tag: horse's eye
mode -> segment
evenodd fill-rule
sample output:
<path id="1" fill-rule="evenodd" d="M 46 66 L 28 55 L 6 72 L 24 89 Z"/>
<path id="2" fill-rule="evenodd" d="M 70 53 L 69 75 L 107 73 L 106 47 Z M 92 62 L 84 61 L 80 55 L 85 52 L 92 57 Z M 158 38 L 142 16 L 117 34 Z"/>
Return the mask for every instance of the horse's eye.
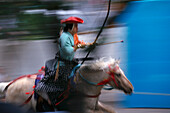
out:
<path id="1" fill-rule="evenodd" d="M 120 75 L 122 74 L 117 74 L 118 77 L 122 76 Z"/>

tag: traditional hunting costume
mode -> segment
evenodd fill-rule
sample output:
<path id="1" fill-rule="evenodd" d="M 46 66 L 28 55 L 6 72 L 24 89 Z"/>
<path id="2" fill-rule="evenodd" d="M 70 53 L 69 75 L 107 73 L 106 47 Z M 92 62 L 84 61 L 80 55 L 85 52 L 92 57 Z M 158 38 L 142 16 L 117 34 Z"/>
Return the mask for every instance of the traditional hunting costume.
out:
<path id="1" fill-rule="evenodd" d="M 73 37 L 77 32 L 78 29 L 77 26 L 78 23 L 83 23 L 85 22 L 81 19 L 77 17 L 69 17 L 68 19 L 62 20 L 61 21 L 62 24 L 66 24 L 64 30 L 64 31 L 61 35 L 59 41 L 59 54 L 57 58 L 46 62 L 45 71 L 45 75 L 43 79 L 38 83 L 35 89 L 36 92 L 40 95 L 46 100 L 50 100 L 53 107 L 56 107 L 56 103 L 57 104 L 63 99 L 65 94 L 62 93 L 67 90 L 68 86 L 68 77 L 70 74 L 70 73 L 74 66 L 76 66 L 78 63 L 74 61 L 74 54 L 77 48 L 77 46 L 75 46 L 75 41 Z M 77 42 L 76 42 L 77 44 L 79 43 Z M 78 41 L 78 38 L 77 39 Z M 61 106 L 60 107 L 61 109 Z"/>

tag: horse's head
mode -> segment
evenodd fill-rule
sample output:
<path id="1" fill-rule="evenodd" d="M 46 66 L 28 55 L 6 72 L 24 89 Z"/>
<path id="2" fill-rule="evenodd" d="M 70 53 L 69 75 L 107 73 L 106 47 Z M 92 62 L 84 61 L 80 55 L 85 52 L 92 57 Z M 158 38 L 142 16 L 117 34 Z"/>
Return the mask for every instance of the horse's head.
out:
<path id="1" fill-rule="evenodd" d="M 116 89 L 122 90 L 126 93 L 124 94 L 131 94 L 133 91 L 133 86 L 129 80 L 127 78 L 124 73 L 119 66 L 119 61 L 114 59 L 111 59 L 107 64 L 107 65 L 104 71 L 108 74 L 110 75 L 110 79 L 109 84 Z"/>
<path id="2" fill-rule="evenodd" d="M 100 59 L 94 63 L 87 65 L 82 65 L 78 72 L 80 76 L 81 80 L 83 80 L 85 83 L 90 84 L 93 86 L 101 86 L 101 89 L 104 84 L 109 84 L 116 89 L 122 90 L 127 94 L 131 94 L 133 90 L 133 87 L 131 83 L 127 78 L 124 73 L 120 68 L 118 64 L 119 64 L 117 60 L 113 59 L 107 60 L 109 61 L 104 61 L 103 57 L 102 59 Z M 79 83 L 84 83 L 81 81 L 79 81 Z"/>

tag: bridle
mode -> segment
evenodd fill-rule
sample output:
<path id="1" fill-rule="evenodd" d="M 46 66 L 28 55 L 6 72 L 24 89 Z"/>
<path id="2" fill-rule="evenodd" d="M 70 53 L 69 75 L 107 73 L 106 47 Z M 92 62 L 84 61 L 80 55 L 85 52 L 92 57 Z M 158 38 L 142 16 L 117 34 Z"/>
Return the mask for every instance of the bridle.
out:
<path id="1" fill-rule="evenodd" d="M 82 79 L 87 83 L 91 85 L 98 86 L 103 86 L 107 84 L 111 81 L 113 81 L 118 88 L 119 86 L 116 81 L 115 78 L 115 73 L 119 68 L 120 67 L 116 65 L 113 69 L 112 69 L 110 65 L 108 65 L 109 71 L 110 72 L 105 72 L 110 75 L 107 79 L 105 79 L 98 83 L 94 82 L 92 82 L 88 80 L 81 74 L 80 70 L 78 70 L 79 74 L 79 75 L 81 78 Z M 92 97 L 95 98 L 99 96 L 100 94 L 101 93 L 97 94 L 96 96 L 89 96 L 88 94 L 88 97 Z"/>
<path id="2" fill-rule="evenodd" d="M 108 65 L 109 69 L 109 72 L 107 72 L 110 76 L 111 80 L 113 80 L 116 86 L 119 87 L 115 79 L 115 73 L 118 69 L 119 71 L 119 66 L 116 65 L 113 69 L 112 69 L 110 65 Z"/>

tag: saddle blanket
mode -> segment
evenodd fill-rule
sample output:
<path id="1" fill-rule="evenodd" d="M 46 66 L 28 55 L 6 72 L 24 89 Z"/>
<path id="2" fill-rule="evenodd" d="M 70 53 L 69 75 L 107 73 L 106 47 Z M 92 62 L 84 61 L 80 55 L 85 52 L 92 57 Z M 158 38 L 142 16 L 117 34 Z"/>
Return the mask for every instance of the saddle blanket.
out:
<path id="1" fill-rule="evenodd" d="M 38 74 L 35 81 L 35 87 L 37 85 L 40 80 L 44 77 L 44 74 Z M 38 95 L 35 91 L 34 96 L 34 98 L 37 99 L 38 97 Z"/>

